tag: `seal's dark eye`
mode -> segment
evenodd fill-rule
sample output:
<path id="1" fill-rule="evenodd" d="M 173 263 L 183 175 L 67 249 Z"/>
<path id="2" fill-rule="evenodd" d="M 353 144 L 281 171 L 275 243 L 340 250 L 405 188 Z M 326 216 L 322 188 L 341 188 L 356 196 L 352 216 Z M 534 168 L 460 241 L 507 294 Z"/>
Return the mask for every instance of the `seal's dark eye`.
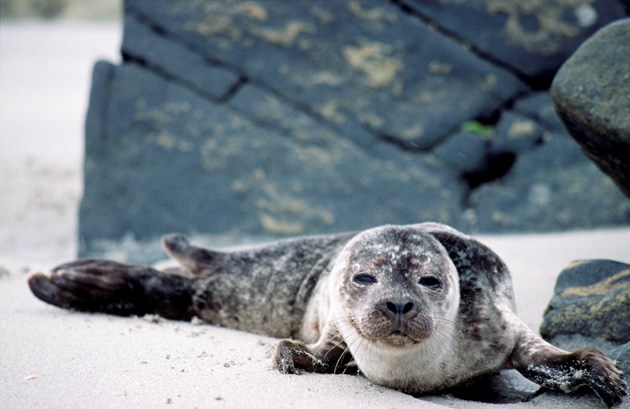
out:
<path id="1" fill-rule="evenodd" d="M 431 276 L 425 276 L 427 277 L 423 277 L 419 280 L 419 284 L 432 290 L 437 290 L 442 288 L 442 283 L 438 278 Z"/>
<path id="2" fill-rule="evenodd" d="M 377 281 L 375 277 L 371 275 L 367 274 L 359 274 L 355 276 L 354 275 L 353 280 L 354 282 L 363 285 L 370 285 L 376 283 Z"/>

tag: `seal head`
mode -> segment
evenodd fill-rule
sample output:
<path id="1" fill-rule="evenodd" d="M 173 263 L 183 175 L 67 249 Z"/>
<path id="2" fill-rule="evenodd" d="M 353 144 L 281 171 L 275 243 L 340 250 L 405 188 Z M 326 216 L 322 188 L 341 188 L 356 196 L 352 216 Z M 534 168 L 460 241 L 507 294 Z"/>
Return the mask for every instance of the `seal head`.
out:
<path id="1" fill-rule="evenodd" d="M 331 274 L 334 283 L 330 286 L 331 314 L 328 319 L 337 324 L 338 329 L 362 372 L 375 381 L 395 387 L 402 387 L 409 379 L 418 380 L 418 376 L 408 377 L 408 362 L 413 361 L 416 367 L 439 367 L 438 363 L 454 352 L 452 339 L 456 331 L 455 322 L 459 307 L 459 287 L 457 270 L 444 247 L 432 235 L 421 229 L 397 226 L 385 226 L 364 231 L 353 238 L 342 251 Z"/>

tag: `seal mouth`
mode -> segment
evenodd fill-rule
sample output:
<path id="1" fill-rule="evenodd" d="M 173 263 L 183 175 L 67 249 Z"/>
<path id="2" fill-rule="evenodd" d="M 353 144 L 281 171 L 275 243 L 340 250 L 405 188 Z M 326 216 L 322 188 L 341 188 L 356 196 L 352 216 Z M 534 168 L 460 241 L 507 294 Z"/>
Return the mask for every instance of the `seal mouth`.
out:
<path id="1" fill-rule="evenodd" d="M 404 347 L 417 344 L 420 342 L 412 338 L 406 333 L 402 331 L 398 330 L 393 330 L 388 336 L 381 339 L 381 343 L 382 342 L 390 346 L 399 347 Z"/>
<path id="2" fill-rule="evenodd" d="M 360 324 L 356 318 L 350 318 L 348 322 L 358 335 L 368 341 L 385 346 L 400 348 L 408 347 L 422 343 L 427 337 L 422 334 L 418 334 L 408 331 L 408 329 L 401 325 L 396 325 L 388 329 L 382 328 L 377 331 L 370 331 L 371 327 L 365 328 Z"/>
<path id="3" fill-rule="evenodd" d="M 406 332 L 399 330 L 395 330 L 391 331 L 388 335 L 376 337 L 367 335 L 359 328 L 355 328 L 359 335 L 373 342 L 395 347 L 405 347 L 418 344 L 420 341 L 412 338 Z"/>

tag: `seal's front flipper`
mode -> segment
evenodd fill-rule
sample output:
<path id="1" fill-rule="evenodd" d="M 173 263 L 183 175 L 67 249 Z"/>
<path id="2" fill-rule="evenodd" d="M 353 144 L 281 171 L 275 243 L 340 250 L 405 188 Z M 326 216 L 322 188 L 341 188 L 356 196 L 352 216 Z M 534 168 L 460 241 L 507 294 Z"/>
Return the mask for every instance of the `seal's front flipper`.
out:
<path id="1" fill-rule="evenodd" d="M 606 406 L 614 407 L 620 404 L 626 394 L 625 383 L 622 378 L 622 373 L 616 367 L 614 362 L 595 349 L 583 349 L 575 352 L 549 357 L 537 364 L 533 364 L 518 370 L 527 378 L 539 384 L 544 388 L 562 391 L 566 393 L 571 393 L 584 386 L 589 387 L 597 394 Z"/>
<path id="2" fill-rule="evenodd" d="M 522 375 L 545 388 L 570 393 L 582 387 L 588 387 L 593 390 L 607 407 L 614 407 L 620 404 L 626 394 L 626 385 L 622 377 L 622 372 L 616 367 L 615 362 L 608 358 L 599 351 L 592 349 L 585 349 L 570 353 L 554 347 L 532 333 L 528 333 L 516 348 L 511 357 L 511 363 Z"/>
<path id="3" fill-rule="evenodd" d="M 274 361 L 274 368 L 285 374 L 301 374 L 305 372 L 320 373 L 346 373 L 347 365 L 353 358 L 346 348 L 334 343 L 326 342 L 320 343 L 313 345 L 307 345 L 302 342 L 294 340 L 282 340 L 278 345 Z"/>
<path id="4" fill-rule="evenodd" d="M 180 234 L 169 234 L 162 237 L 162 245 L 164 249 L 169 255 L 194 274 L 198 275 L 205 270 L 211 269 L 213 264 L 215 264 L 220 260 L 222 253 L 206 249 L 192 245 L 186 237 Z"/>
<path id="5" fill-rule="evenodd" d="M 289 340 L 283 340 L 279 342 L 274 360 L 274 368 L 285 374 L 300 374 L 306 372 L 325 373 L 329 372 L 326 364 L 312 353 L 305 344 L 299 341 Z"/>
<path id="6" fill-rule="evenodd" d="M 166 318 L 188 320 L 194 316 L 192 304 L 192 292 L 191 279 L 182 276 L 166 274 L 147 267 L 136 266 L 103 260 L 81 260 L 58 266 L 48 274 L 36 273 L 29 277 L 28 283 L 34 295 L 41 300 L 61 308 L 90 312 L 100 312 L 124 316 L 156 313 Z"/>

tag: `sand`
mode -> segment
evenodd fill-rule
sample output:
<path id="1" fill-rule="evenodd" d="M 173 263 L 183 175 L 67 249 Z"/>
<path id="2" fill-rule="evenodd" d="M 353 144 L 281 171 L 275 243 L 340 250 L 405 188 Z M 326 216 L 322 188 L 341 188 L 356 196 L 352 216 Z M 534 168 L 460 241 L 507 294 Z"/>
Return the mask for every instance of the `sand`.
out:
<path id="1" fill-rule="evenodd" d="M 36 23 L 6 24 L 0 27 L 0 408 L 57 408 L 78 407 L 101 408 L 255 408 L 337 408 L 362 407 L 391 408 L 480 408 L 488 405 L 443 396 L 415 397 L 374 385 L 361 376 L 335 375 L 284 376 L 271 370 L 271 357 L 278 340 L 206 325 L 167 321 L 153 317 L 127 318 L 69 312 L 45 304 L 32 297 L 25 282 L 29 271 L 46 269 L 76 256 L 76 215 L 81 192 L 82 126 L 87 103 L 91 67 L 96 57 L 118 62 L 117 49 L 121 36 L 119 24 L 46 24 Z M 502 256 L 512 271 L 520 315 L 531 328 L 538 329 L 558 272 L 574 259 L 607 258 L 630 263 L 630 227 L 615 229 L 549 234 L 498 236 L 483 236 L 479 238 Z M 514 404 L 510 407 L 565 408 L 602 407 L 596 398 L 548 394 L 527 403 Z M 505 375 L 521 388 L 534 388 L 512 371 Z"/>

